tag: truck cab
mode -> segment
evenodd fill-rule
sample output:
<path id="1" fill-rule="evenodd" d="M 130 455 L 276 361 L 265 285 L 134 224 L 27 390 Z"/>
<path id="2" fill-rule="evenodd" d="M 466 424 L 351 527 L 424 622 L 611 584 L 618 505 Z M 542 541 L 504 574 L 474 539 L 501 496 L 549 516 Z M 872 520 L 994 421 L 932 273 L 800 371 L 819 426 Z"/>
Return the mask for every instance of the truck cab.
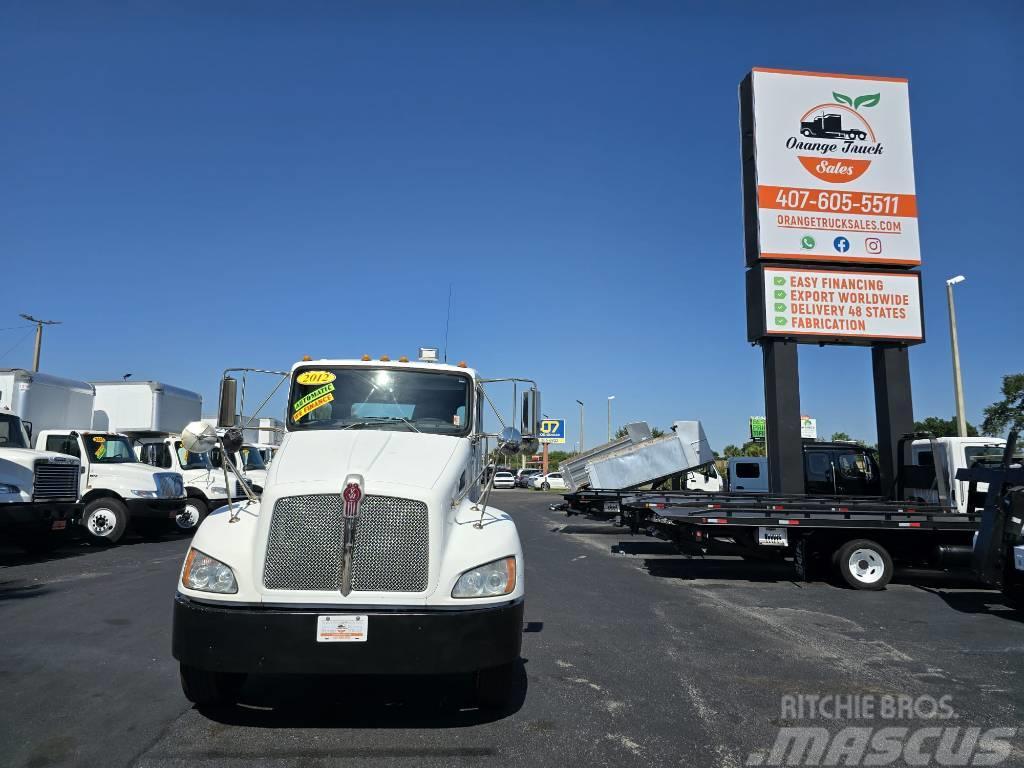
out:
<path id="1" fill-rule="evenodd" d="M 113 544 L 120 540 L 130 525 L 145 535 L 154 535 L 171 527 L 172 521 L 184 510 L 185 496 L 182 478 L 179 473 L 161 471 L 139 462 L 129 438 L 123 434 L 89 430 L 53 430 L 41 430 L 36 439 L 36 448 L 73 457 L 81 461 L 80 501 L 83 505 L 81 521 L 92 541 L 105 544 Z"/>
<path id="2" fill-rule="evenodd" d="M 179 435 L 138 437 L 135 441 L 135 450 L 140 461 L 152 467 L 179 473 L 182 477 L 187 497 L 182 512 L 174 519 L 179 532 L 192 533 L 211 510 L 229 502 L 228 487 L 232 488 L 231 499 L 239 500 L 245 497 L 235 486 L 238 481 L 229 476 L 226 486 L 223 472 L 212 464 L 209 454 L 190 452 L 184 448 Z"/>
<path id="3" fill-rule="evenodd" d="M 180 662 L 183 691 L 195 704 L 229 703 L 248 673 L 293 674 L 474 674 L 481 705 L 500 706 L 509 698 L 520 649 L 524 603 L 523 551 L 511 516 L 485 502 L 490 495 L 483 480 L 489 436 L 484 432 L 484 382 L 472 368 L 436 363 L 428 357 L 417 362 L 328 359 L 296 363 L 291 370 L 285 436 L 267 475 L 260 501 L 234 504 L 207 516 L 195 534 L 180 575 L 174 609 L 173 654 Z M 534 450 L 536 443 L 507 428 L 500 446 L 511 453 Z M 535 436 L 540 401 L 533 387 L 529 420 Z M 235 414 L 234 403 L 225 403 L 224 378 L 220 413 Z M 183 437 L 199 445 L 191 424 Z"/>
<path id="4" fill-rule="evenodd" d="M 969 483 L 964 480 L 957 480 L 956 475 L 959 469 L 970 469 L 980 463 L 992 462 L 1000 458 L 1006 446 L 1006 439 L 989 437 L 940 437 L 933 440 L 942 466 L 937 468 L 931 439 L 915 439 L 909 444 L 911 466 L 928 468 L 937 472 L 942 472 L 950 501 L 959 513 L 974 512 L 984 507 L 988 484 L 983 482 L 977 483 L 974 495 L 969 498 Z M 903 497 L 931 503 L 939 503 L 938 483 L 932 482 L 927 485 L 915 485 L 908 483 L 903 491 Z"/>
<path id="5" fill-rule="evenodd" d="M 882 491 L 876 451 L 855 443 L 835 442 L 805 442 L 803 446 L 805 493 L 812 495 L 831 496 L 882 496 Z M 768 462 L 766 457 L 745 456 L 729 458 L 728 463 L 729 489 L 734 492 L 751 493 L 769 493 Z"/>
<path id="6" fill-rule="evenodd" d="M 20 418 L 5 408 L 0 410 L 0 531 L 14 540 L 34 548 L 46 544 L 49 531 L 65 529 L 78 511 L 80 463 L 77 459 L 56 452 L 33 450 L 25 427 Z"/>

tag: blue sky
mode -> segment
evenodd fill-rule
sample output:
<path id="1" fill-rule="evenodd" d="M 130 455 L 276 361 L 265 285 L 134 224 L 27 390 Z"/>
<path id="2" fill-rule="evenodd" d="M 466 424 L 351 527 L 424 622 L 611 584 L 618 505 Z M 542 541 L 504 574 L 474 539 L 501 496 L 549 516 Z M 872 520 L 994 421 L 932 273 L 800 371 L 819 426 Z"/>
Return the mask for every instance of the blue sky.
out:
<path id="1" fill-rule="evenodd" d="M 569 443 L 577 441 L 578 398 L 587 403 L 587 444 L 604 436 L 607 396 L 614 393 L 614 423 L 701 418 L 715 448 L 744 439 L 747 416 L 764 413 L 760 353 L 746 342 L 737 85 L 752 66 L 903 76 L 910 80 L 928 343 L 911 350 L 916 417 L 954 413 L 943 280 L 966 273 L 957 294 L 968 416 L 973 422 L 997 395 L 1002 374 L 1024 370 L 1020 194 L 1024 2 L 1008 2 L 712 3 L 304 2 L 4 3 L 0 12 L 0 88 L 4 107 L 0 130 L 0 231 L 7 299 L 0 329 L 19 325 L 19 311 L 64 321 L 45 335 L 43 370 L 80 379 L 153 378 L 200 391 L 212 406 L 219 371 L 230 364 L 285 368 L 301 356 L 411 355 L 419 344 L 442 345 L 449 283 L 455 285 L 449 351 L 489 375 L 529 375 L 542 383 L 545 413 L 569 418 Z M 802 410 L 818 419 L 820 431 L 875 439 L 869 352 L 864 349 L 803 347 L 801 351 Z M 0 331 L 0 366 L 29 366 L 32 338 L 20 329 Z"/>

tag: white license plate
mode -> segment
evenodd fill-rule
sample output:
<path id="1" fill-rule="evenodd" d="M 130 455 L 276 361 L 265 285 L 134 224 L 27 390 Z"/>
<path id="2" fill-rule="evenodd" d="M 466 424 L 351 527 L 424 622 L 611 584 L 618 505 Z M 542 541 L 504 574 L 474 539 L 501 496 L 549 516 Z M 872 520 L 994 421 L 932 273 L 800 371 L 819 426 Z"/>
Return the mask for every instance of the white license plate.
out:
<path id="1" fill-rule="evenodd" d="M 758 544 L 762 546 L 775 546 L 784 547 L 788 546 L 788 531 L 782 527 L 758 527 Z"/>
<path id="2" fill-rule="evenodd" d="M 608 514 L 617 514 L 621 511 L 620 509 L 619 502 L 616 501 L 604 502 L 604 512 Z"/>
<path id="3" fill-rule="evenodd" d="M 317 642 L 366 642 L 368 634 L 368 615 L 319 615 L 317 625 Z"/>

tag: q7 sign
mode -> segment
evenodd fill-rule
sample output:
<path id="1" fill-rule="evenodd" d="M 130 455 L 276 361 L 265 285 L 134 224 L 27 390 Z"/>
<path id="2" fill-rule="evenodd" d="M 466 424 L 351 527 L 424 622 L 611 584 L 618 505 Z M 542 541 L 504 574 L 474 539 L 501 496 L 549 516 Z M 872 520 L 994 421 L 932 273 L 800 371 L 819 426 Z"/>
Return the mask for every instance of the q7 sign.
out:
<path id="1" fill-rule="evenodd" d="M 750 267 L 760 260 L 855 263 L 913 267 L 921 263 L 907 81 L 900 78 L 869 77 L 755 68 L 740 85 L 747 257 Z"/>
<path id="2" fill-rule="evenodd" d="M 916 272 L 838 270 L 764 266 L 748 270 L 747 296 L 748 306 L 748 336 L 752 342 L 768 337 L 790 337 L 803 341 L 855 344 L 871 344 L 881 342 L 919 343 L 924 341 L 920 279 Z"/>
<path id="3" fill-rule="evenodd" d="M 543 419 L 540 423 L 540 442 L 550 444 L 562 444 L 566 442 L 565 433 L 565 419 Z"/>

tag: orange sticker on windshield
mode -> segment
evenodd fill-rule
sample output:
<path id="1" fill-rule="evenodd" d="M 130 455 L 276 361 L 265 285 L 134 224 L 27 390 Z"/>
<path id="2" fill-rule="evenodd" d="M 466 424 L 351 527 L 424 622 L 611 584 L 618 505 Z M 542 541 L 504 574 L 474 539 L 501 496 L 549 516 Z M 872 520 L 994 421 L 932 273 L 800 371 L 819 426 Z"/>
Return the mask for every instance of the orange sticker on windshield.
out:
<path id="1" fill-rule="evenodd" d="M 333 393 L 329 392 L 320 397 L 305 404 L 295 410 L 292 417 L 294 421 L 298 421 L 304 416 L 322 406 L 332 402 L 335 399 Z"/>
<path id="2" fill-rule="evenodd" d="M 300 373 L 296 378 L 296 382 L 301 385 L 320 385 L 335 381 L 336 376 L 333 372 L 318 370 L 308 370 Z"/>
<path id="3" fill-rule="evenodd" d="M 100 443 L 104 443 L 106 442 L 106 438 L 101 436 L 93 436 L 92 438 L 93 442 Z"/>

